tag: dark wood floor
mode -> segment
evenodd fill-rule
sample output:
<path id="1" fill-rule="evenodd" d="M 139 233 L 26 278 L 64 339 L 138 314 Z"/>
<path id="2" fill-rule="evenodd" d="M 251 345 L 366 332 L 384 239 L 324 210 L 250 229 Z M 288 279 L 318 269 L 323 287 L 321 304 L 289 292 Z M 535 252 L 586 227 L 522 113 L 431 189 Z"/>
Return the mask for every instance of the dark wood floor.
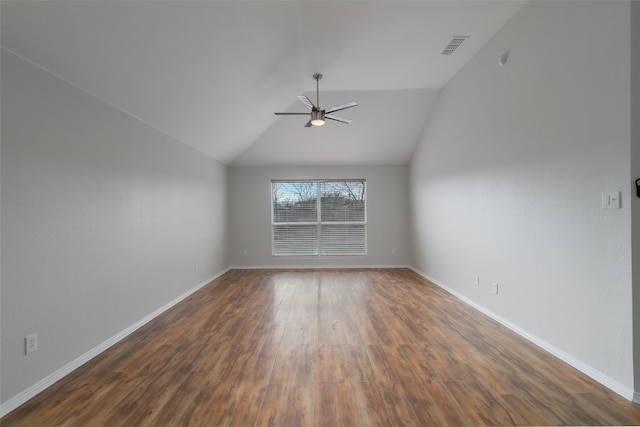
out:
<path id="1" fill-rule="evenodd" d="M 266 271 L 231 271 L 97 357 L 2 419 L 2 426 L 215 426 L 364 426 L 567 425 L 640 425 L 640 407 L 627 401 L 406 269 L 378 270 Z"/>

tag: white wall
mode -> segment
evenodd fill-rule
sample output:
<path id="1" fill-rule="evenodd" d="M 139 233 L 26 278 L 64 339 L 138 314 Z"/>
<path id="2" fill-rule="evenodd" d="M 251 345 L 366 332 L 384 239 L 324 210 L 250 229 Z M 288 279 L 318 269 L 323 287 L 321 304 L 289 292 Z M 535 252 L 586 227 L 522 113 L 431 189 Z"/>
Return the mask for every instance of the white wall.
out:
<path id="1" fill-rule="evenodd" d="M 270 167 L 234 166 L 229 168 L 230 264 L 235 266 L 257 267 L 284 266 L 407 266 L 409 261 L 408 248 L 408 187 L 406 166 L 360 166 L 338 167 L 334 166 L 298 167 Z M 281 257 L 272 258 L 271 215 L 271 179 L 303 179 L 354 178 L 365 178 L 367 197 L 367 227 L 368 257 L 340 258 L 289 259 Z M 396 249 L 396 255 L 391 254 L 391 249 Z M 246 248 L 247 256 L 243 255 Z"/>
<path id="2" fill-rule="evenodd" d="M 631 4 L 631 111 L 631 117 L 635 118 L 631 122 L 631 174 L 632 188 L 631 192 L 632 226 L 632 271 L 633 285 L 634 365 L 635 386 L 636 394 L 635 401 L 640 403 L 640 270 L 640 197 L 635 195 L 635 180 L 640 178 L 640 120 L 637 120 L 640 116 L 640 2 L 634 0 Z"/>
<path id="3" fill-rule="evenodd" d="M 1 189 L 2 193 L 1 232 L 2 269 L 1 274 L 1 399 L 4 403 L 165 305 L 223 271 L 227 266 L 226 167 L 38 68 L 2 50 L 2 70 Z M 24 356 L 24 336 L 38 332 L 39 350 Z"/>
<path id="4" fill-rule="evenodd" d="M 530 2 L 498 33 L 442 91 L 410 166 L 411 262 L 414 267 L 466 299 L 510 323 L 625 396 L 631 397 L 633 384 L 630 199 L 630 6 L 628 2 Z M 601 192 L 622 191 L 622 210 L 601 210 Z M 496 60 L 509 49 L 509 61 L 501 68 Z M 499 282 L 499 295 L 492 295 L 491 282 Z M 480 286 L 473 284 L 475 275 L 480 275 Z"/>

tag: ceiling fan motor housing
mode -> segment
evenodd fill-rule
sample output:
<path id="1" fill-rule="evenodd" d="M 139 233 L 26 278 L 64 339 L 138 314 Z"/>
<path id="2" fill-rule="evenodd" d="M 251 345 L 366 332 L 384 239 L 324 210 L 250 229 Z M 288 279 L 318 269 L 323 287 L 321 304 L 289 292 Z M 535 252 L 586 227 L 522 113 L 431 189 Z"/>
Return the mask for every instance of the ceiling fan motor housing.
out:
<path id="1" fill-rule="evenodd" d="M 323 125 L 325 120 L 325 112 L 324 110 L 320 111 L 316 110 L 311 111 L 311 124 L 317 126 Z"/>

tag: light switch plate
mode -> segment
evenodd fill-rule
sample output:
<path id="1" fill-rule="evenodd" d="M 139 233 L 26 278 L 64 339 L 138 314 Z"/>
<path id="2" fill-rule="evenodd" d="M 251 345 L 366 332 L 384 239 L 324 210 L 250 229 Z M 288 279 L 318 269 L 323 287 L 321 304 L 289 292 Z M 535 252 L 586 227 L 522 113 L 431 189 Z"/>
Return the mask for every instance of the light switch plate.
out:
<path id="1" fill-rule="evenodd" d="M 602 209 L 620 209 L 621 204 L 620 203 L 620 191 L 615 192 L 602 193 Z"/>

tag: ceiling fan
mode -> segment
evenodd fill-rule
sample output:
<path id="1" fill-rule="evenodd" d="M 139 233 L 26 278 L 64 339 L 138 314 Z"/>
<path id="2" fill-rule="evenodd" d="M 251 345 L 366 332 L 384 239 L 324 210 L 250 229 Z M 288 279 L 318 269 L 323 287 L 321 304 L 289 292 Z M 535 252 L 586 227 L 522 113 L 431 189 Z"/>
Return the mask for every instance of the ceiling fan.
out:
<path id="1" fill-rule="evenodd" d="M 305 127 L 317 126 L 321 126 L 325 124 L 325 119 L 328 119 L 348 124 L 353 122 L 352 120 L 343 118 L 330 113 L 357 106 L 357 102 L 352 101 L 347 103 L 320 110 L 319 97 L 319 80 L 322 79 L 322 74 L 316 72 L 312 77 L 316 81 L 317 97 L 315 106 L 307 96 L 302 95 L 297 98 L 310 110 L 310 120 L 306 123 Z M 309 113 L 287 112 L 276 112 L 275 115 L 307 115 Z"/>

